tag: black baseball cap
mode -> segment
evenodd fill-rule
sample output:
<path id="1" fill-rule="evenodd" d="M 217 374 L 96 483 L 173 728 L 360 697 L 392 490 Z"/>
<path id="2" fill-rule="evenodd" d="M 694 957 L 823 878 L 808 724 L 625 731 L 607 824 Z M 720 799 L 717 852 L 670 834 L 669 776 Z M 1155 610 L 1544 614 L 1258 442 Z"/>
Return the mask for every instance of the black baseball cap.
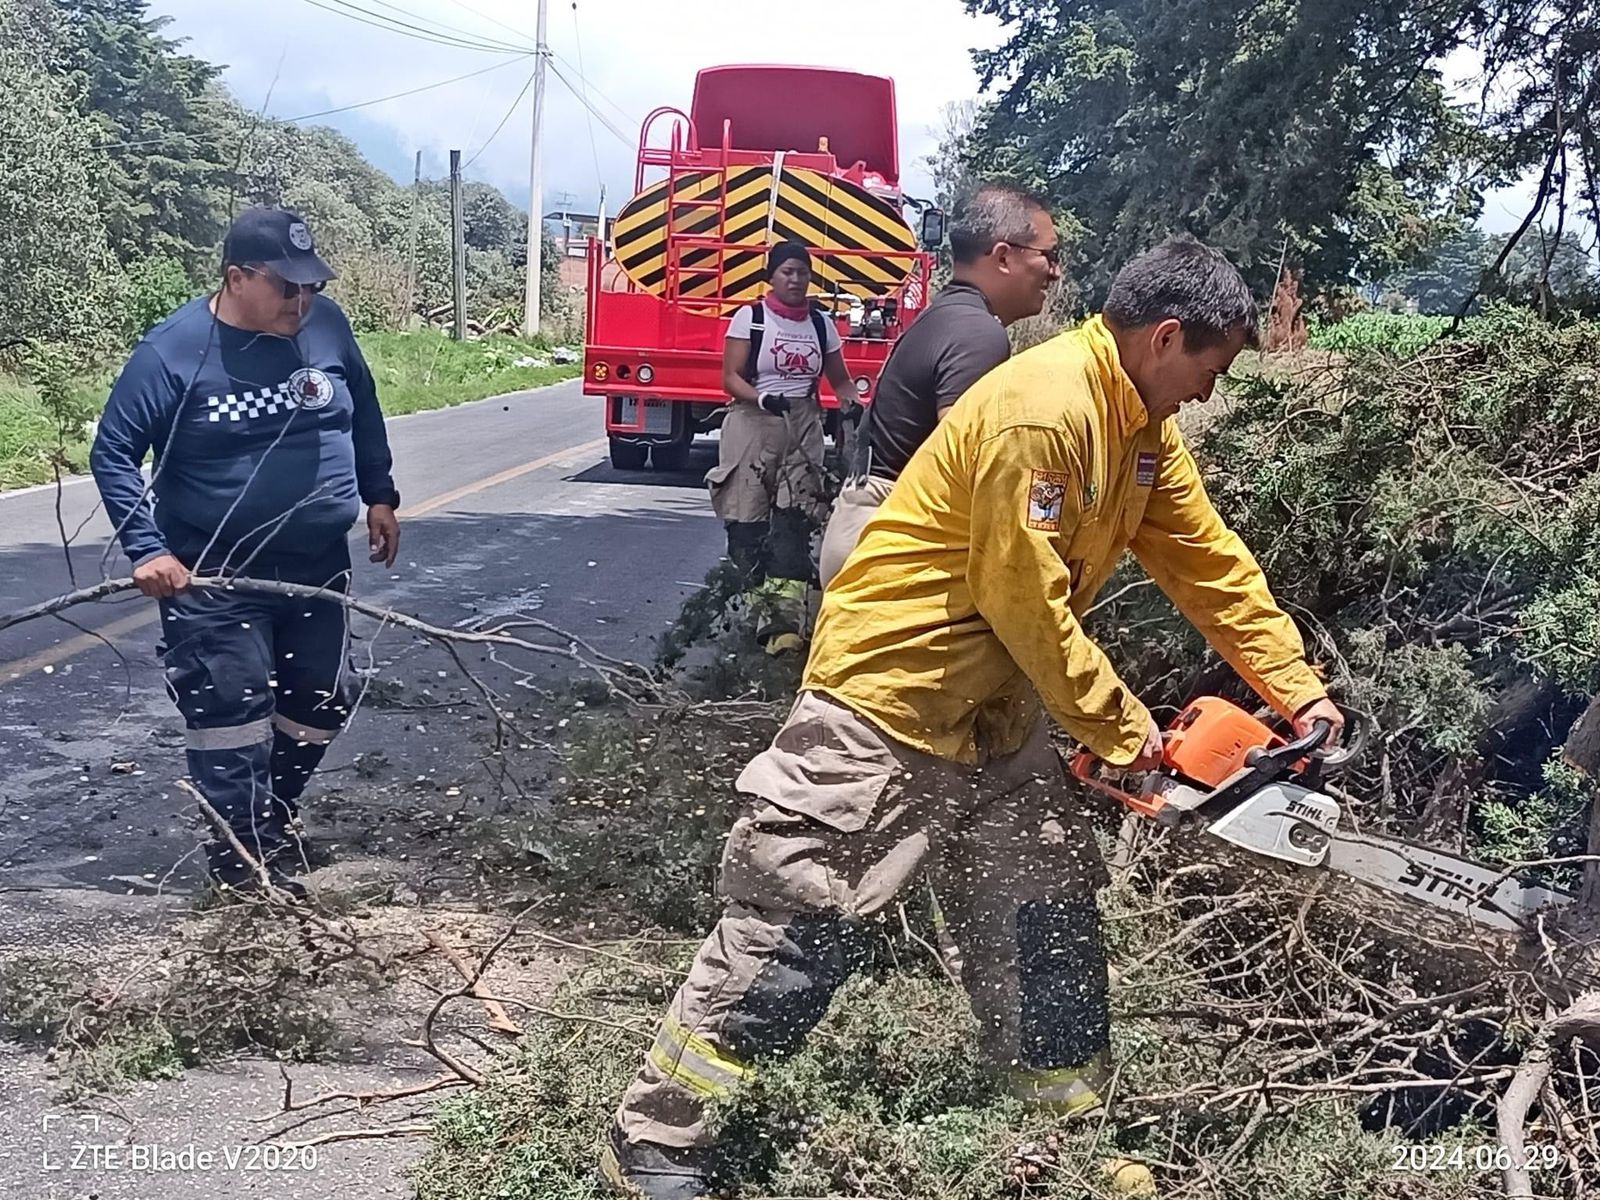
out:
<path id="1" fill-rule="evenodd" d="M 304 285 L 325 282 L 337 275 L 318 254 L 308 225 L 301 216 L 290 210 L 256 206 L 245 210 L 234 220 L 225 237 L 223 247 L 223 266 L 259 265 L 291 283 Z"/>

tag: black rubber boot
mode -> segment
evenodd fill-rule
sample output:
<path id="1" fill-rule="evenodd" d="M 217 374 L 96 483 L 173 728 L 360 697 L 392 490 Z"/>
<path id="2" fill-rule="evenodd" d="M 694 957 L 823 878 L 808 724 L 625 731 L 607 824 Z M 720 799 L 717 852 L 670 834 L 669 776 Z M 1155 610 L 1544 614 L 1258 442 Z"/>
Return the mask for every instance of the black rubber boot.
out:
<path id="1" fill-rule="evenodd" d="M 797 509 L 778 508 L 773 510 L 770 521 L 771 529 L 768 545 L 769 549 L 766 567 L 768 577 L 798 580 L 808 584 L 817 582 L 816 568 L 811 555 L 811 538 L 817 527 L 815 521 Z"/>
<path id="2" fill-rule="evenodd" d="M 748 592 L 759 586 L 766 577 L 766 557 L 769 526 L 767 522 L 730 522 L 725 523 L 728 541 L 728 558 L 738 572 L 741 592 Z"/>
<path id="3" fill-rule="evenodd" d="M 619 1126 L 613 1122 L 601 1151 L 599 1169 L 600 1178 L 609 1194 L 641 1200 L 712 1200 L 714 1195 L 708 1174 L 696 1152 L 673 1149 L 649 1143 L 628 1143 Z"/>

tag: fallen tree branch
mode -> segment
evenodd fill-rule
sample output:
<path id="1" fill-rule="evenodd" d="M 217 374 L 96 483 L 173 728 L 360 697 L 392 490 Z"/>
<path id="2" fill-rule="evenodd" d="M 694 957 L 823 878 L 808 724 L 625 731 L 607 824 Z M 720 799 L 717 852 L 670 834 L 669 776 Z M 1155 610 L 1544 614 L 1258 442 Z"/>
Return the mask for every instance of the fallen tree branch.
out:
<path id="1" fill-rule="evenodd" d="M 389 969 L 390 961 L 386 956 L 367 949 L 353 931 L 318 914 L 276 885 L 262 863 L 246 849 L 228 824 L 192 783 L 185 779 L 178 779 L 176 787 L 194 799 L 203 817 L 248 867 L 263 889 L 262 896 L 268 906 L 283 909 L 337 941 L 352 954 L 383 970 Z"/>
<path id="2" fill-rule="evenodd" d="M 225 841 L 250 870 L 265 896 L 270 902 L 288 907 L 298 906 L 295 898 L 275 884 L 261 862 L 247 850 L 229 825 L 199 791 L 195 786 L 185 779 L 179 779 L 176 783 L 177 788 L 195 800 L 202 814 L 215 833 Z"/>
<path id="3" fill-rule="evenodd" d="M 285 1067 L 280 1063 L 280 1073 L 284 1081 L 284 1093 L 281 1111 L 268 1116 L 255 1119 L 260 1123 L 275 1121 L 284 1115 L 307 1110 L 340 1101 L 352 1102 L 359 1108 L 422 1095 L 446 1088 L 462 1086 L 462 1081 L 456 1075 L 443 1075 L 425 1083 L 390 1090 L 348 1091 L 332 1091 L 321 1093 L 308 1100 L 296 1101 L 293 1097 L 293 1082 Z"/>
<path id="4" fill-rule="evenodd" d="M 503 646 L 575 662 L 598 677 L 610 692 L 635 700 L 660 702 L 666 698 L 642 667 L 600 653 L 582 639 L 542 620 L 525 619 L 524 623 L 565 639 L 566 645 L 544 644 L 503 632 L 447 629 L 399 612 L 368 603 L 337 589 L 250 578 L 191 576 L 190 587 L 328 601 L 341 604 L 349 610 L 407 630 L 444 645 L 467 644 Z M 110 579 L 0 616 L 0 631 L 26 622 L 58 614 L 71 608 L 137 589 L 132 578 Z"/>
<path id="5" fill-rule="evenodd" d="M 463 956 L 446 942 L 437 932 L 430 930 L 424 934 L 429 943 L 439 950 L 467 983 L 471 994 L 484 1005 L 490 1029 L 520 1037 L 524 1031 L 510 1017 L 501 1003 L 483 990 L 479 975 L 467 962 Z"/>
<path id="6" fill-rule="evenodd" d="M 1588 993 L 1580 997 L 1541 1028 L 1497 1105 L 1497 1130 L 1500 1143 L 1509 1153 L 1509 1164 L 1502 1173 L 1508 1200 L 1534 1200 L 1526 1153 L 1526 1120 L 1529 1107 L 1550 1076 L 1555 1049 L 1561 1042 L 1574 1037 L 1600 1038 L 1600 993 Z"/>
<path id="7" fill-rule="evenodd" d="M 305 1141 L 280 1144 L 286 1149 L 301 1150 L 334 1143 L 362 1140 L 373 1140 L 430 1135 L 433 1130 L 432 1124 L 415 1124 L 368 1130 L 343 1130 L 333 1131 Z"/>

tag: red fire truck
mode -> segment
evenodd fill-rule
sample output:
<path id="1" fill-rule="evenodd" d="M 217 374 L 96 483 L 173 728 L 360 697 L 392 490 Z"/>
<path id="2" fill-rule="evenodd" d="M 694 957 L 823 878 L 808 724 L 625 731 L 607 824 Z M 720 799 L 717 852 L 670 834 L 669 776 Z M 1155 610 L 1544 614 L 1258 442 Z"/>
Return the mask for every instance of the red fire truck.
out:
<path id="1" fill-rule="evenodd" d="M 892 343 L 928 301 L 934 248 L 943 236 L 943 214 L 901 192 L 893 80 L 839 70 L 789 66 L 722 66 L 699 72 L 689 113 L 665 106 L 649 114 L 641 128 L 634 198 L 619 212 L 609 242 L 589 241 L 584 374 L 586 394 L 604 397 L 611 463 L 620 469 L 684 470 L 694 438 L 719 426 L 727 399 L 720 376 L 727 323 L 738 308 L 765 295 L 762 267 L 767 246 L 784 239 L 807 243 L 814 265 L 813 301 L 835 320 L 857 389 L 868 402 Z M 833 426 L 837 402 L 825 386 L 822 399 Z M 916 234 L 905 219 L 908 207 L 921 213 Z"/>

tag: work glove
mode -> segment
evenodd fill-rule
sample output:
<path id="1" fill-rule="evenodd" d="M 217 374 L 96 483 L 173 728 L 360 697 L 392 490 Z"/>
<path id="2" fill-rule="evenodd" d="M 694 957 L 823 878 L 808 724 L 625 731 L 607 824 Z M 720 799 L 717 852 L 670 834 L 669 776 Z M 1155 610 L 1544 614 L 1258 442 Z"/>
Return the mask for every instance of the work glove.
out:
<path id="1" fill-rule="evenodd" d="M 791 411 L 792 403 L 790 398 L 782 395 L 764 395 L 759 398 L 759 405 L 766 411 L 774 415 L 782 416 L 787 414 Z"/>

